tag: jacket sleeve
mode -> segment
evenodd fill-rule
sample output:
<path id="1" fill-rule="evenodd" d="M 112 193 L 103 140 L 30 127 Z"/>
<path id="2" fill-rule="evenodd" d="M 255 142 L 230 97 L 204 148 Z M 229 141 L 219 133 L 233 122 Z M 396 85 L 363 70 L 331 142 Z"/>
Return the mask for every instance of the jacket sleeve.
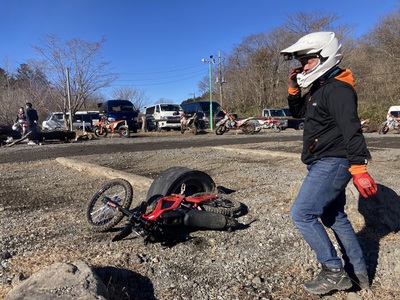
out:
<path id="1" fill-rule="evenodd" d="M 299 91 L 298 93 L 294 95 L 290 94 L 288 96 L 288 103 L 290 111 L 293 117 L 298 118 L 303 118 L 305 115 L 306 110 L 305 97 L 301 97 L 301 92 Z"/>

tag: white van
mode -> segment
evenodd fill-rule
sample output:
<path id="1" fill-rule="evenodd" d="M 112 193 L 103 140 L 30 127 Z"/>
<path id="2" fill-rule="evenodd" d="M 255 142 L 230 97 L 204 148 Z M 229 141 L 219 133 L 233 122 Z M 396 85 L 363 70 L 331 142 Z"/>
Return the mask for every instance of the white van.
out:
<path id="1" fill-rule="evenodd" d="M 160 131 L 163 129 L 169 130 L 172 129 L 180 130 L 180 121 L 181 115 L 183 111 L 182 107 L 178 104 L 170 104 L 160 103 L 162 104 L 157 104 L 150 106 L 145 107 L 145 113 L 147 130 L 152 130 L 157 129 L 155 130 Z"/>
<path id="2" fill-rule="evenodd" d="M 391 115 L 397 118 L 399 118 L 400 116 L 400 105 L 398 106 L 391 106 L 388 111 L 387 117 L 388 119 L 390 114 Z"/>
<path id="3" fill-rule="evenodd" d="M 85 130 L 91 131 L 92 125 L 100 120 L 98 111 L 77 111 L 75 114 L 75 118 L 73 121 L 73 128 L 76 129 L 83 130 L 85 127 Z M 42 123 L 42 130 L 49 131 L 58 129 L 62 129 L 67 130 L 67 123 L 62 112 L 54 112 L 50 113 Z M 69 113 L 66 113 L 66 117 L 69 118 Z"/>

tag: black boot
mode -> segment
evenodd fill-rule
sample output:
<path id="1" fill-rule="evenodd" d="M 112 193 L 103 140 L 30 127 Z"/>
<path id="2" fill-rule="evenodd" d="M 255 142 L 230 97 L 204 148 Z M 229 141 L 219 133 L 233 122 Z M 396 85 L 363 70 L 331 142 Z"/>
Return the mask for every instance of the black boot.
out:
<path id="1" fill-rule="evenodd" d="M 352 287 L 352 283 L 350 278 L 347 275 L 343 268 L 329 268 L 322 264 L 322 269 L 317 278 L 310 282 L 304 284 L 304 289 L 310 293 L 315 294 L 325 294 L 335 290 L 346 290 Z"/>

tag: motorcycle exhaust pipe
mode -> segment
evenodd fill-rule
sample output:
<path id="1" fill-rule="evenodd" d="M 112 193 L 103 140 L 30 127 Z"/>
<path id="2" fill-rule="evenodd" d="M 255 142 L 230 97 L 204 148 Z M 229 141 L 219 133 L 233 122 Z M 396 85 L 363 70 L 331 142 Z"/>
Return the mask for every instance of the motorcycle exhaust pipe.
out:
<path id="1" fill-rule="evenodd" d="M 198 210 L 192 210 L 185 214 L 184 221 L 184 225 L 187 226 L 196 227 L 205 229 L 220 230 L 228 228 L 228 221 L 226 216 L 219 214 L 211 212 L 204 211 Z"/>

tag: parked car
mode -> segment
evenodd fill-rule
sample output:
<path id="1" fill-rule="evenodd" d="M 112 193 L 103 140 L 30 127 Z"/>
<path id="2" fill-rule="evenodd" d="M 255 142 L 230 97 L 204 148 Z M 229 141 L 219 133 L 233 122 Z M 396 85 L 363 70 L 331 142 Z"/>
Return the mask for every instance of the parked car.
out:
<path id="1" fill-rule="evenodd" d="M 109 122 L 114 122 L 120 120 L 124 120 L 126 121 L 130 131 L 136 133 L 138 128 L 138 117 L 139 111 L 135 107 L 131 101 L 127 100 L 109 100 L 98 104 L 100 115 L 106 117 Z"/>
<path id="2" fill-rule="evenodd" d="M 293 118 L 288 108 L 275 108 L 271 109 L 263 109 L 262 113 L 262 117 L 272 118 L 280 122 L 280 127 L 283 129 L 289 128 L 293 128 L 297 130 L 303 130 L 304 128 L 304 118 Z"/>
<path id="3" fill-rule="evenodd" d="M 100 116 L 98 111 L 77 111 L 74 116 L 73 123 L 73 129 L 84 130 L 91 131 L 94 123 L 99 121 Z M 66 119 L 64 119 L 64 114 L 61 112 L 54 112 L 50 113 L 42 123 L 42 130 L 47 131 L 62 129 L 67 130 L 68 128 Z M 65 116 L 68 120 L 69 116 L 69 113 L 66 113 Z"/>
<path id="4" fill-rule="evenodd" d="M 192 114 L 200 112 L 203 112 L 204 116 L 204 121 L 206 122 L 207 126 L 209 126 L 210 110 L 210 102 L 208 101 L 197 101 L 193 102 L 186 102 L 181 104 L 181 106 L 186 114 Z M 212 111 L 214 118 L 214 123 L 212 124 L 216 124 L 219 120 L 223 118 L 225 114 L 222 112 L 222 108 L 220 104 L 216 102 L 212 102 Z"/>
<path id="5" fill-rule="evenodd" d="M 161 103 L 150 106 L 145 107 L 146 125 L 148 131 L 155 130 L 159 131 L 164 130 L 168 130 L 172 129 L 179 130 L 181 129 L 181 124 L 180 122 L 183 111 L 182 107 L 178 104 L 171 104 Z"/>

